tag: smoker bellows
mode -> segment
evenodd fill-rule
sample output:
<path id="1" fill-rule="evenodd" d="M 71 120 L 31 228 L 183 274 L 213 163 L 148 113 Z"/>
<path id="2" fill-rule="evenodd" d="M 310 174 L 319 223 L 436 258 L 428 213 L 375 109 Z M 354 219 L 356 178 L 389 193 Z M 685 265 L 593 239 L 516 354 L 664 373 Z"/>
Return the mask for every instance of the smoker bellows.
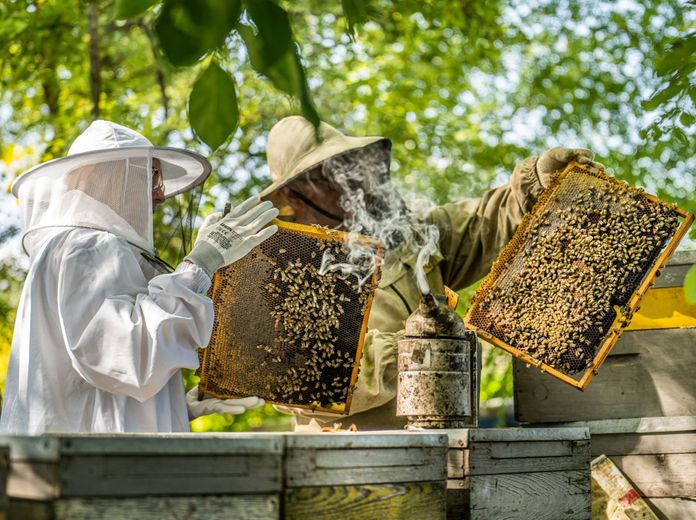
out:
<path id="1" fill-rule="evenodd" d="M 476 425 L 478 416 L 478 388 L 479 358 L 476 334 L 465 329 L 461 319 L 454 310 L 448 307 L 444 297 L 428 295 L 423 298 L 419 307 L 407 320 L 405 328 L 405 340 L 399 341 L 397 415 L 408 417 L 409 426 L 417 428 L 459 428 Z"/>

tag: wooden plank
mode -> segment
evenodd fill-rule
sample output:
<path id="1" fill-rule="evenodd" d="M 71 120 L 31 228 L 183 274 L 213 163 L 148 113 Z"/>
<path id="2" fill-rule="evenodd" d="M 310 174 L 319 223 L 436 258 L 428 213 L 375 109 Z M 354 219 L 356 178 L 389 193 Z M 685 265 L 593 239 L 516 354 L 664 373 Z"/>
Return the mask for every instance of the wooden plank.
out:
<path id="1" fill-rule="evenodd" d="M 5 445 L 0 445 L 0 520 L 5 520 L 8 503 L 8 498 L 6 492 L 8 472 L 9 472 L 9 465 L 10 461 L 9 446 Z"/>
<path id="2" fill-rule="evenodd" d="M 57 462 L 60 458 L 60 449 L 61 443 L 60 439 L 51 437 L 5 436 L 0 436 L 0 443 L 10 447 L 10 454 L 12 462 L 18 461 L 29 460 L 37 462 Z"/>
<path id="3" fill-rule="evenodd" d="M 433 448 L 422 448 L 380 449 L 359 451 L 353 450 L 333 450 L 289 449 L 286 457 L 285 466 L 286 482 L 289 487 L 298 487 L 327 485 L 331 486 L 411 482 L 445 480 L 447 476 L 446 469 L 447 447 L 441 446 Z M 371 465 L 371 455 L 375 462 Z"/>
<path id="4" fill-rule="evenodd" d="M 475 429 L 469 430 L 470 442 L 476 443 L 479 442 L 517 442 L 530 441 L 534 442 L 553 441 L 584 440 L 590 440 L 590 435 L 586 428 L 581 427 L 579 428 L 558 428 L 554 429 L 542 428 L 505 428 Z"/>
<path id="5" fill-rule="evenodd" d="M 648 434 L 661 433 L 681 433 L 696 432 L 696 416 L 690 415 L 688 416 L 662 417 L 644 417 L 617 419 L 606 419 L 590 421 L 578 421 L 544 425 L 544 427 L 577 427 L 588 428 L 592 438 L 598 435 L 605 435 L 628 433 L 644 433 Z"/>
<path id="6" fill-rule="evenodd" d="M 593 435 L 591 447 L 592 456 L 609 455 L 650 454 L 685 453 L 692 453 L 696 451 L 696 432 L 691 433 L 635 434 Z"/>
<path id="7" fill-rule="evenodd" d="M 550 471 L 582 470 L 589 467 L 590 459 L 590 440 L 569 441 L 572 455 L 555 457 L 534 456 L 515 458 L 495 458 L 493 454 L 495 443 L 474 443 L 469 450 L 469 466 L 468 475 L 488 475 L 514 473 L 524 473 Z M 514 450 L 514 442 L 510 447 L 510 451 Z"/>
<path id="8" fill-rule="evenodd" d="M 689 265 L 696 263 L 696 249 L 685 247 L 684 248 L 680 247 L 679 249 L 675 251 L 666 266 L 665 269 L 671 268 L 671 266 L 676 265 L 688 264 Z"/>
<path id="9" fill-rule="evenodd" d="M 574 453 L 574 444 L 570 441 L 520 441 L 516 442 L 495 442 L 490 444 L 490 455 L 492 459 L 510 459 L 527 458 L 550 457 L 572 457 Z"/>
<path id="10" fill-rule="evenodd" d="M 445 519 L 445 482 L 422 482 L 416 483 L 371 485 L 305 487 L 288 489 L 285 494 L 285 517 L 289 520 L 333 520 L 337 518 L 356 520 L 394 519 L 405 520 Z"/>
<path id="11" fill-rule="evenodd" d="M 590 487 L 589 468 L 584 470 L 533 473 L 477 476 L 471 479 L 470 503 L 470 519 L 475 520 L 557 520 L 561 517 L 565 520 L 591 520 Z"/>
<path id="12" fill-rule="evenodd" d="M 470 450 L 466 449 L 449 449 L 447 456 L 447 466 L 448 478 L 453 479 L 459 479 L 469 476 L 470 466 L 469 458 L 470 454 Z"/>
<path id="13" fill-rule="evenodd" d="M 31 500 L 15 499 L 9 499 L 8 514 L 9 518 L 13 520 L 15 519 L 20 520 L 26 519 L 37 520 L 55 520 L 53 510 L 52 503 L 48 502 L 43 502 Z"/>
<path id="14" fill-rule="evenodd" d="M 469 497 L 469 489 L 450 489 L 448 486 L 446 497 L 447 520 L 460 520 L 469 517 L 469 510 L 470 506 Z"/>
<path id="15" fill-rule="evenodd" d="M 696 453 L 682 453 L 678 454 L 610 456 L 610 458 L 627 478 L 631 481 L 643 496 L 652 498 L 689 497 L 696 496 Z"/>
<path id="16" fill-rule="evenodd" d="M 469 446 L 469 442 L 470 432 L 474 429 L 468 428 L 464 428 L 460 429 L 445 429 L 439 430 L 448 436 L 448 446 L 451 448 L 466 448 Z"/>
<path id="17" fill-rule="evenodd" d="M 692 264 L 683 264 L 679 265 L 670 265 L 664 269 L 653 285 L 653 288 L 680 287 L 684 285 L 685 277 L 691 267 Z"/>
<path id="18" fill-rule="evenodd" d="M 60 496 L 67 497 L 165 495 L 229 494 L 280 492 L 282 485 L 282 468 L 281 457 L 275 454 L 196 456 L 187 457 L 115 456 L 106 454 L 98 456 L 64 456 L 60 465 L 61 485 Z"/>
<path id="19" fill-rule="evenodd" d="M 110 520 L 120 518 L 131 518 L 141 520 L 160 520 L 164 518 L 195 520 L 220 520 L 233 518 L 237 520 L 268 520 L 281 518 L 278 497 L 259 495 L 240 496 L 212 496 L 162 497 L 122 498 L 118 499 L 104 498 L 78 498 L 57 500 L 53 505 L 53 520 Z"/>
<path id="20" fill-rule="evenodd" d="M 592 461 L 592 468 L 593 492 L 596 496 L 598 490 L 603 491 L 607 498 L 606 505 L 606 511 L 617 511 L 612 515 L 620 518 L 622 514 L 629 520 L 659 520 L 649 506 L 612 461 L 607 456 L 600 456 Z M 595 516 L 597 516 L 597 508 L 595 506 Z"/>
<path id="21" fill-rule="evenodd" d="M 60 441 L 60 454 L 79 455 L 106 455 L 110 456 L 127 455 L 151 456 L 168 455 L 181 455 L 186 456 L 197 455 L 208 456 L 212 455 L 275 454 L 282 455 L 284 444 L 284 436 L 265 434 L 204 434 L 183 433 L 179 434 L 130 434 L 108 435 L 62 435 L 56 438 Z"/>
<path id="22" fill-rule="evenodd" d="M 333 433 L 329 435 L 325 433 L 315 434 L 294 434 L 286 435 L 286 443 L 288 448 L 335 449 L 372 448 L 398 448 L 447 446 L 448 439 L 446 435 L 441 433 L 404 431 L 405 432 L 380 432 Z"/>
<path id="23" fill-rule="evenodd" d="M 696 519 L 696 496 L 689 498 L 648 498 L 646 500 L 661 520 L 691 520 Z"/>
<path id="24" fill-rule="evenodd" d="M 654 287 L 666 287 L 683 286 L 686 274 L 690 268 L 696 261 L 696 251 L 685 250 L 683 251 L 676 251 L 655 282 Z"/>
<path id="25" fill-rule="evenodd" d="M 664 330 L 627 332 L 622 335 L 615 349 L 602 366 L 598 374 L 583 393 L 531 368 L 527 368 L 517 360 L 513 360 L 515 414 L 518 421 L 532 424 L 657 416 L 687 416 L 696 414 L 696 386 L 692 383 L 696 370 L 696 350 L 693 346 L 696 339 L 696 329 L 670 329 Z"/>

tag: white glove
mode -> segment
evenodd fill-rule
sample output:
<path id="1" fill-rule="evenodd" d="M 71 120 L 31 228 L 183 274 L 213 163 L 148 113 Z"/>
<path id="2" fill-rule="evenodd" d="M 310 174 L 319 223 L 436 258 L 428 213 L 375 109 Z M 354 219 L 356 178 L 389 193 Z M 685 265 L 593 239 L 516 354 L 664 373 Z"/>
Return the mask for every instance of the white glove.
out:
<path id="1" fill-rule="evenodd" d="M 189 412 L 189 418 L 191 419 L 215 413 L 239 415 L 250 409 L 255 409 L 261 407 L 265 404 L 264 400 L 258 397 L 249 397 L 237 399 L 218 399 L 211 396 L 207 396 L 202 400 L 198 400 L 198 385 L 186 394 L 186 398 Z"/>
<path id="2" fill-rule="evenodd" d="M 279 214 L 270 201 L 259 203 L 259 197 L 252 197 L 233 209 L 225 216 L 219 213 L 215 213 L 208 216 L 201 227 L 193 248 L 185 260 L 194 263 L 200 267 L 210 276 L 217 270 L 242 258 L 252 249 L 273 235 L 279 229 L 275 225 L 264 227 Z"/>
<path id="3" fill-rule="evenodd" d="M 539 158 L 536 165 L 537 172 L 540 180 L 543 186 L 547 186 L 553 173 L 564 170 L 569 163 L 574 160 L 583 164 L 591 164 L 604 170 L 603 164 L 593 162 L 593 152 L 588 149 L 555 147 L 543 153 Z"/>

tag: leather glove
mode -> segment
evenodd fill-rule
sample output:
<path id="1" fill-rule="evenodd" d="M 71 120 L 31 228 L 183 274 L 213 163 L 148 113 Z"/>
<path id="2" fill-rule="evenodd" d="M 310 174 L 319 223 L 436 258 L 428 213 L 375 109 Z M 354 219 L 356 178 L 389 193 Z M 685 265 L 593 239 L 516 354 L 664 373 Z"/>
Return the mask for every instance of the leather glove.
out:
<path id="1" fill-rule="evenodd" d="M 593 152 L 588 149 L 555 147 L 543 153 L 537 161 L 536 166 L 538 176 L 543 186 L 547 186 L 553 173 L 564 170 L 568 163 L 574 160 L 583 164 L 591 164 L 604 170 L 603 164 L 593 162 Z"/>
<path id="2" fill-rule="evenodd" d="M 211 396 L 207 396 L 202 400 L 198 400 L 198 385 L 186 394 L 187 405 L 190 419 L 194 419 L 205 415 L 209 415 L 214 413 L 239 415 L 250 409 L 255 409 L 261 407 L 265 404 L 264 400 L 258 397 L 249 397 L 237 399 L 218 399 Z"/>
<path id="3" fill-rule="evenodd" d="M 233 209 L 225 216 L 220 213 L 215 213 L 208 216 L 201 227 L 193 248 L 185 260 L 194 263 L 200 267 L 210 276 L 217 270 L 242 258 L 252 249 L 273 235 L 279 229 L 274 225 L 265 227 L 270 221 L 278 215 L 278 210 L 268 201 L 259 204 L 259 198 L 255 196 L 247 200 Z"/>

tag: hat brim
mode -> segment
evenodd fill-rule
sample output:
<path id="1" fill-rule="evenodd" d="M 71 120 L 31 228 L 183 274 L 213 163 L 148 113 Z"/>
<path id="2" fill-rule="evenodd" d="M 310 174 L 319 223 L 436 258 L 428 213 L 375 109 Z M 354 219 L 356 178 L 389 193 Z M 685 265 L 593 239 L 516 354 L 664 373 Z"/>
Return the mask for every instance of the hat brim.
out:
<path id="1" fill-rule="evenodd" d="M 293 170 L 289 176 L 281 181 L 273 183 L 263 190 L 259 196 L 263 199 L 267 198 L 275 192 L 297 179 L 328 159 L 367 147 L 378 142 L 392 142 L 387 138 L 379 136 L 361 137 L 342 136 L 340 139 L 335 139 L 327 141 L 304 157 Z"/>
<path id="2" fill-rule="evenodd" d="M 165 198 L 169 198 L 198 186 L 209 176 L 212 168 L 208 160 L 199 154 L 188 150 L 168 147 L 163 147 L 141 146 L 143 147 L 127 147 L 90 151 L 59 158 L 42 163 L 24 172 L 16 178 L 11 187 L 12 194 L 17 198 L 20 185 L 28 178 L 35 178 L 40 175 L 49 175 L 69 171 L 84 165 L 131 158 L 145 157 L 151 153 L 152 158 L 160 160 L 165 190 Z"/>

